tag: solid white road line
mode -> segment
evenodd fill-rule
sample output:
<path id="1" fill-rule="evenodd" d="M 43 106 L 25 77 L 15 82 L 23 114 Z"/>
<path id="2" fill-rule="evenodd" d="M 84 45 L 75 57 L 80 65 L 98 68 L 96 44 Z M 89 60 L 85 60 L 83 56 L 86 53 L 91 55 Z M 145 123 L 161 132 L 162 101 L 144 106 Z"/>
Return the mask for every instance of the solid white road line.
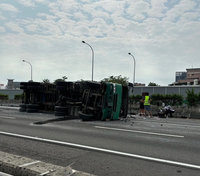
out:
<path id="1" fill-rule="evenodd" d="M 24 135 L 11 133 L 2 131 L 0 131 L 0 134 L 14 137 L 18 137 L 20 138 L 33 140 L 42 142 L 46 142 L 54 144 L 58 144 L 72 147 L 76 147 L 82 149 L 86 149 L 90 150 L 103 152 L 107 153 L 114 154 L 122 156 L 132 157 L 134 158 L 146 160 L 151 161 L 158 162 L 166 164 L 170 164 L 178 166 L 186 167 L 196 169 L 200 169 L 200 165 L 191 164 L 180 162 L 168 160 L 156 158 L 145 156 L 134 154 L 123 152 L 112 150 L 101 148 L 84 145 L 72 143 L 60 141 L 48 139 L 37 137 L 28 136 Z"/>
<path id="2" fill-rule="evenodd" d="M 184 136 L 169 134 L 160 133 L 150 132 L 143 131 L 133 130 L 125 129 L 115 128 L 105 127 L 99 126 L 95 126 L 95 128 L 97 128 L 109 130 L 121 131 L 126 132 L 139 133 L 153 135 L 163 136 L 172 137 L 180 138 L 184 138 Z"/>
<path id="3" fill-rule="evenodd" d="M 0 116 L 0 118 L 7 119 L 17 119 L 14 117 L 4 116 Z"/>
<path id="4" fill-rule="evenodd" d="M 19 107 L 15 107 L 7 106 L 0 106 L 0 109 L 9 109 L 14 110 L 12 109 L 16 110 L 19 110 Z"/>

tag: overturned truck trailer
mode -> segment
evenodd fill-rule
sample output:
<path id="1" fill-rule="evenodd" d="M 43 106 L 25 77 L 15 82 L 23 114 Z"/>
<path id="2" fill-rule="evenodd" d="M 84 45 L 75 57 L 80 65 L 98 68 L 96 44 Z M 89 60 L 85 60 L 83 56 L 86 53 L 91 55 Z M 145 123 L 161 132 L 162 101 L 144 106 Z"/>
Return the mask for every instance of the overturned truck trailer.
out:
<path id="1" fill-rule="evenodd" d="M 20 88 L 24 90 L 22 102 L 20 106 L 20 111 L 25 112 L 54 112 L 56 116 L 75 117 L 80 117 L 83 121 L 90 120 L 104 120 L 108 119 L 112 120 L 116 120 L 122 117 L 124 118 L 127 116 L 128 102 L 128 87 L 119 84 L 115 84 L 107 82 L 97 82 L 81 81 L 79 82 L 58 82 L 55 84 L 51 84 L 35 82 L 21 82 Z"/>
<path id="2" fill-rule="evenodd" d="M 20 111 L 23 112 L 30 112 L 49 111 L 53 111 L 54 109 L 54 105 L 57 98 L 56 89 L 54 84 L 47 84 L 36 82 L 21 82 L 20 85 L 20 89 L 22 89 L 23 90 L 22 103 L 20 106 Z"/>
<path id="3" fill-rule="evenodd" d="M 55 103 L 54 111 L 56 116 L 64 116 L 78 117 L 78 111 L 79 111 L 81 106 L 82 92 L 83 92 L 82 87 L 82 83 L 80 82 L 57 82 L 56 85 L 57 100 Z"/>
<path id="4" fill-rule="evenodd" d="M 72 83 L 74 82 L 58 82 L 55 84 L 46 83 L 32 82 L 21 82 L 20 87 L 20 89 L 23 89 L 22 103 L 20 106 L 20 111 L 25 112 L 54 112 L 56 116 L 64 116 L 75 115 L 71 112 L 75 106 L 78 110 L 80 108 L 81 102 L 82 92 L 80 92 L 80 85 L 78 82 Z"/>

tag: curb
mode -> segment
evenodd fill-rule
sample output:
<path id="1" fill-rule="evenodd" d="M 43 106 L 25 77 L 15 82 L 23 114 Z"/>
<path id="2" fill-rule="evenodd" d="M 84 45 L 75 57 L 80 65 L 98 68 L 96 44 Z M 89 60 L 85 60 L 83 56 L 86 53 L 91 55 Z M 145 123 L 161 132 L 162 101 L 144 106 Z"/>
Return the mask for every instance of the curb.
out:
<path id="1" fill-rule="evenodd" d="M 20 156 L 7 153 L 3 152 L 0 151 L 0 171 L 2 172 L 16 176 L 94 176 L 94 175 L 86 173 L 79 171 L 73 170 L 70 166 L 64 167 L 43 162 Z"/>
<path id="2" fill-rule="evenodd" d="M 0 109 L 4 109 L 13 110 L 19 110 L 19 107 L 11 106 L 4 106 L 0 105 Z"/>
<path id="3" fill-rule="evenodd" d="M 0 171 L 0 176 L 14 176 L 9 174 L 8 174 L 1 172 Z"/>

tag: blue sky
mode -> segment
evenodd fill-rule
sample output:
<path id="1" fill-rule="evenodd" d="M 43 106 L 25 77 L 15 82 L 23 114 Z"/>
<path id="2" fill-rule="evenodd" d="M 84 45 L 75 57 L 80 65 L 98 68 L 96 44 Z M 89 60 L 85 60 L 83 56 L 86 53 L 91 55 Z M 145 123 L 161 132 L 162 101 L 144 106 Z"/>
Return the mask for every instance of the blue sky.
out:
<path id="1" fill-rule="evenodd" d="M 94 49 L 95 55 L 94 79 L 98 81 L 104 78 L 112 75 L 116 76 L 120 75 L 128 77 L 130 82 L 132 82 L 133 72 L 133 61 L 128 52 L 130 52 L 135 56 L 136 62 L 136 82 L 145 83 L 154 82 L 160 85 L 167 85 L 175 81 L 175 71 L 185 71 L 186 68 L 196 67 L 200 67 L 200 0 L 0 0 L 0 83 L 6 83 L 8 78 L 18 81 L 28 81 L 30 78 L 30 69 L 28 65 L 21 60 L 25 59 L 33 64 L 33 81 L 41 81 L 47 78 L 51 81 L 66 75 L 70 81 L 74 81 L 82 79 L 87 80 L 91 80 L 91 49 L 86 45 L 81 43 L 82 39 L 90 44 Z"/>

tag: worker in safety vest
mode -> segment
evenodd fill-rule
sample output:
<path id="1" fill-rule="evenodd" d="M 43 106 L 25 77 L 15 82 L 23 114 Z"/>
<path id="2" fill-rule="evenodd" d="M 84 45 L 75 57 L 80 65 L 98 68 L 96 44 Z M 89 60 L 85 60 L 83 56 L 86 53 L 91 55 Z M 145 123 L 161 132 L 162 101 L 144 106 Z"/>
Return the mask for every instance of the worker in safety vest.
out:
<path id="1" fill-rule="evenodd" d="M 148 93 L 147 95 L 145 95 L 144 103 L 145 115 L 145 116 L 149 115 L 148 116 L 152 117 L 152 115 L 150 105 L 150 101 L 151 101 Z"/>

